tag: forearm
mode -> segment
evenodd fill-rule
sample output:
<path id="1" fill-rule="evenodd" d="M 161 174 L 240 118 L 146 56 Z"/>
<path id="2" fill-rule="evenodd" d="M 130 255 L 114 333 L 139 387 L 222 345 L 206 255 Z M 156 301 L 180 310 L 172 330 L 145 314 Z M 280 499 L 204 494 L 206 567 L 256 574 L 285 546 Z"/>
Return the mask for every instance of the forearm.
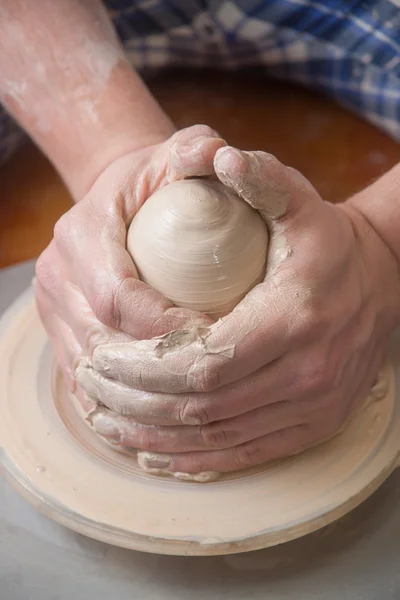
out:
<path id="1" fill-rule="evenodd" d="M 356 207 L 365 217 L 390 249 L 400 267 L 400 163 L 367 188 L 350 199 L 349 203 Z"/>
<path id="2" fill-rule="evenodd" d="M 0 0 L 0 99 L 3 104 L 50 158 L 77 199 L 81 198 L 101 171 L 114 159 L 126 152 L 164 140 L 172 133 L 173 127 L 140 78 L 131 68 L 125 58 L 105 9 L 99 0 L 42 0 L 36 3 L 29 0 Z"/>

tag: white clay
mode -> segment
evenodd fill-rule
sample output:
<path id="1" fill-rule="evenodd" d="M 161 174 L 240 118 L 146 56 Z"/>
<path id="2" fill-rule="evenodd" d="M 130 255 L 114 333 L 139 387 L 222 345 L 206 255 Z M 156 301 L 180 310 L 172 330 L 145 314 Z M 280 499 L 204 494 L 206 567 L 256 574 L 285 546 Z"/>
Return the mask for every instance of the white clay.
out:
<path id="1" fill-rule="evenodd" d="M 264 279 L 268 242 L 268 231 L 259 214 L 246 203 L 220 183 L 201 179 L 181 181 L 165 186 L 150 197 L 136 215 L 128 231 L 127 246 L 138 270 L 140 278 L 173 302 L 177 306 L 193 309 L 217 318 L 229 313 L 251 288 Z"/>

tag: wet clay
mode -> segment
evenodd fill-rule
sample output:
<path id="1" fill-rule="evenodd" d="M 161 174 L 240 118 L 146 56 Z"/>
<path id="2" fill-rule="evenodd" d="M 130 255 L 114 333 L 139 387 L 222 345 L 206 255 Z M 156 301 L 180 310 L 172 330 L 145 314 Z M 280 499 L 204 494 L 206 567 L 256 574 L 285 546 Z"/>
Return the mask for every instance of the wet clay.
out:
<path id="1" fill-rule="evenodd" d="M 383 378 L 378 384 L 375 397 L 348 425 L 342 433 L 330 440 L 297 456 L 204 485 L 151 475 L 140 470 L 134 453 L 117 451 L 105 442 L 90 428 L 69 398 L 44 330 L 37 315 L 30 291 L 7 312 L 0 323 L 0 439 L 3 474 L 21 493 L 48 516 L 77 531 L 103 541 L 130 548 L 157 553 L 201 555 L 240 552 L 277 544 L 303 535 L 327 524 L 354 508 L 375 490 L 395 467 L 399 449 L 400 406 L 395 396 L 394 372 L 390 364 L 386 365 Z M 396 345 L 392 350 L 392 360 L 397 371 L 400 361 Z"/>
<path id="2" fill-rule="evenodd" d="M 133 220 L 128 231 L 127 246 L 137 268 L 140 278 L 178 306 L 192 309 L 218 318 L 228 314 L 255 285 L 262 281 L 265 273 L 268 243 L 268 232 L 265 224 L 258 213 L 221 183 L 197 179 L 180 181 L 163 187 L 146 201 Z"/>

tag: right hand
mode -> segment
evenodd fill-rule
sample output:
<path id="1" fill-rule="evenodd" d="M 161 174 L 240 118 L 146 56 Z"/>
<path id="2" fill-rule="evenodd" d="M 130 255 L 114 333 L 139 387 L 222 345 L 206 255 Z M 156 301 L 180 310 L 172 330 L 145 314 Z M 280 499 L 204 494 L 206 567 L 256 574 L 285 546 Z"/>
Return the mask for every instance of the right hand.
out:
<path id="1" fill-rule="evenodd" d="M 164 142 L 129 153 L 112 162 L 99 176 L 84 199 L 64 214 L 55 226 L 54 238 L 37 261 L 35 291 L 38 310 L 53 346 L 70 391 L 76 394 L 86 411 L 96 406 L 76 383 L 75 372 L 77 364 L 84 356 L 91 357 L 96 346 L 109 342 L 148 339 L 191 324 L 196 325 L 211 322 L 206 316 L 189 310 L 174 307 L 168 300 L 139 280 L 135 266 L 126 249 L 127 229 L 135 214 L 150 195 L 166 184 L 186 177 L 211 175 L 213 171 L 213 159 L 217 150 L 226 144 L 215 131 L 206 126 L 198 125 L 179 131 Z"/>

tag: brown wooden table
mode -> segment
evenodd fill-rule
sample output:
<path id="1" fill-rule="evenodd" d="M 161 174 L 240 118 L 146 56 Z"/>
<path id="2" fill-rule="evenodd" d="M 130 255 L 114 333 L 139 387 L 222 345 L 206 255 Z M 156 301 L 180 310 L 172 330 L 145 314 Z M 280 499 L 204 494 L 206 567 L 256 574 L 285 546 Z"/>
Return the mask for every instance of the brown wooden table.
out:
<path id="1" fill-rule="evenodd" d="M 325 199 L 332 201 L 343 200 L 400 161 L 400 145 L 353 115 L 326 99 L 297 87 L 279 84 L 260 77 L 192 71 L 188 72 L 167 73 L 152 80 L 150 86 L 158 100 L 179 128 L 197 123 L 206 123 L 218 130 L 229 143 L 244 149 L 263 149 L 274 154 L 283 162 L 297 168 L 309 178 Z M 26 145 L 0 171 L 0 267 L 4 267 L 39 255 L 51 239 L 54 224 L 60 215 L 70 207 L 71 201 L 61 181 L 46 159 L 31 145 Z"/>

